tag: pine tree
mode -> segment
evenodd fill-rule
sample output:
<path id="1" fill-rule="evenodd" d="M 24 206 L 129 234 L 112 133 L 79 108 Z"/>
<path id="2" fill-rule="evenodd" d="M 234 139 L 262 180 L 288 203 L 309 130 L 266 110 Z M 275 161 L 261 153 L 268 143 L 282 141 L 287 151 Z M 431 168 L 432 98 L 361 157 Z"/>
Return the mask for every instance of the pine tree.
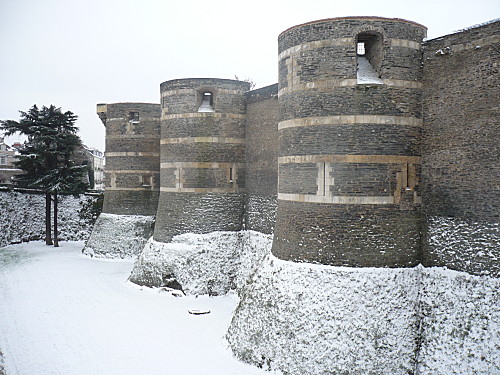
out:
<path id="1" fill-rule="evenodd" d="M 10 120 L 0 121 L 0 128 L 6 136 L 18 133 L 27 136 L 27 140 L 19 150 L 20 154 L 15 164 L 25 172 L 15 178 L 14 183 L 20 186 L 39 189 L 45 192 L 46 204 L 45 216 L 46 232 L 45 244 L 58 246 L 57 216 L 58 210 L 58 193 L 67 193 L 78 194 L 84 192 L 88 186 L 84 179 L 87 171 L 87 166 L 75 166 L 70 157 L 76 149 L 81 146 L 81 140 L 77 134 L 78 128 L 75 124 L 78 117 L 69 111 L 64 112 L 52 105 L 48 107 L 43 106 L 40 110 L 35 104 L 28 112 L 20 111 L 20 122 Z M 54 203 L 54 241 L 52 241 L 51 230 L 51 203 L 52 199 Z"/>

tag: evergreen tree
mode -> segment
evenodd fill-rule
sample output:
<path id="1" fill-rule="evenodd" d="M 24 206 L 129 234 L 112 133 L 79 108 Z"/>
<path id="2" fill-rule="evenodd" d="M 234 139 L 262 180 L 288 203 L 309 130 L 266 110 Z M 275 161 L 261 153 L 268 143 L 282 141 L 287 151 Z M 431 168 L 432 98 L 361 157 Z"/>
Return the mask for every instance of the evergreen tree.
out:
<path id="1" fill-rule="evenodd" d="M 84 179 L 87 167 L 74 165 L 71 159 L 73 153 L 82 143 L 77 133 L 78 129 L 75 124 L 77 116 L 69 111 L 63 113 L 60 108 L 53 106 L 39 108 L 35 105 L 26 112 L 20 111 L 20 121 L 8 120 L 0 121 L 0 128 L 6 136 L 18 133 L 27 136 L 27 140 L 19 150 L 20 154 L 15 164 L 24 172 L 15 179 L 14 183 L 20 186 L 39 189 L 45 192 L 46 204 L 45 220 L 46 224 L 46 244 L 58 246 L 57 220 L 58 206 L 58 193 L 67 193 L 78 194 L 84 192 L 88 186 Z M 51 207 L 52 195 L 54 204 L 54 242 L 52 242 L 51 229 Z"/>

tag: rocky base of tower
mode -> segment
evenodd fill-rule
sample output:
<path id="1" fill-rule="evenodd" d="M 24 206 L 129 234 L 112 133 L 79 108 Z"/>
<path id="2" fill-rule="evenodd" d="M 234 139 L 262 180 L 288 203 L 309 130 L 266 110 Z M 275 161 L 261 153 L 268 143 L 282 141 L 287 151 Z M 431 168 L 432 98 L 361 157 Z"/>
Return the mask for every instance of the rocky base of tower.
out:
<path id="1" fill-rule="evenodd" d="M 417 374 L 430 375 L 493 374 L 500 373 L 500 278 L 485 276 L 473 276 L 464 272 L 452 271 L 445 268 L 435 267 L 431 268 L 421 268 L 422 279 L 419 303 L 419 314 L 421 318 L 421 330 L 419 342 L 418 361 L 418 369 Z"/>
<path id="2" fill-rule="evenodd" d="M 154 221 L 154 216 L 124 215 L 119 215 L 102 213 L 97 220 L 90 237 L 82 251 L 85 254 L 101 258 L 124 258 L 137 257 L 143 249 L 147 241 L 153 235 Z"/>
<path id="3" fill-rule="evenodd" d="M 197 234 L 189 233 L 176 236 L 168 244 L 150 239 L 135 264 L 129 280 L 137 284 L 155 287 L 165 286 L 177 289 L 182 289 L 185 294 L 198 295 L 221 295 L 233 290 L 241 291 L 245 286 L 247 281 L 259 266 L 266 254 L 270 252 L 272 236 L 252 231 L 231 232 L 227 230 L 205 234 Z"/>
<path id="4" fill-rule="evenodd" d="M 474 373 L 481 374 L 497 373 L 500 360 L 500 314 L 496 305 L 499 297 L 500 279 L 483 276 L 481 277 L 439 268 L 427 269 L 421 266 L 409 269 L 351 268 L 292 263 L 268 256 L 251 280 L 236 311 L 227 334 L 227 340 L 235 355 L 245 361 L 266 369 L 277 369 L 287 374 L 363 374 L 392 375 L 425 374 L 429 375 Z"/>

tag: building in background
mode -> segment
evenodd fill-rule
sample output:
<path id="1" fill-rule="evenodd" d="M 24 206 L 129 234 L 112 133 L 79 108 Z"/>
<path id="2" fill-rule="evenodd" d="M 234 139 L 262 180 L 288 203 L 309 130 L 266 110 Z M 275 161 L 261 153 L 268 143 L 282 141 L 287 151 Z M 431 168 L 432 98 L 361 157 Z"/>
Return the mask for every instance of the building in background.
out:
<path id="1" fill-rule="evenodd" d="M 105 162 L 104 153 L 97 149 L 88 147 L 84 145 L 83 147 L 86 151 L 87 159 L 91 168 L 89 168 L 89 173 L 93 174 L 93 185 L 89 188 L 96 190 L 104 190 L 104 170 Z"/>
<path id="2" fill-rule="evenodd" d="M 17 149 L 15 145 L 11 146 L 7 145 L 3 137 L 0 137 L 0 184 L 12 184 L 12 177 L 23 172 L 16 168 L 14 164 L 16 159 Z"/>
<path id="3" fill-rule="evenodd" d="M 99 190 L 104 190 L 104 153 L 100 150 L 83 145 L 75 151 L 72 160 L 78 165 L 88 165 L 88 170 L 87 181 L 90 185 L 90 189 Z M 19 154 L 18 150 L 22 147 L 22 143 L 16 142 L 11 145 L 5 144 L 5 138 L 0 137 L 0 184 L 11 185 L 13 182 L 13 177 L 22 173 L 22 170 L 15 167 L 15 163 L 16 159 Z"/>

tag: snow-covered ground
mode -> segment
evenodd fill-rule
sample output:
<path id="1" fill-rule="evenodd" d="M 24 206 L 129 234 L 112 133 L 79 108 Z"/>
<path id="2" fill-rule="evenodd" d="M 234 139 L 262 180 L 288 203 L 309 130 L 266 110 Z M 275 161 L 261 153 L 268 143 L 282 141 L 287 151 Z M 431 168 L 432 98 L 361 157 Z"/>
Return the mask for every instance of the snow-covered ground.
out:
<path id="1" fill-rule="evenodd" d="M 60 248 L 47 247 L 40 242 L 32 242 L 0 248 L 0 350 L 4 355 L 5 369 L 8 375 L 61 375 L 194 374 L 199 375 L 270 374 L 265 371 L 236 360 L 226 345 L 223 337 L 239 299 L 234 295 L 219 297 L 174 297 L 170 293 L 135 285 L 126 281 L 133 266 L 132 260 L 98 260 L 82 255 L 83 242 L 62 242 Z M 192 315 L 188 311 L 193 309 L 208 309 L 211 313 L 204 315 Z"/>

